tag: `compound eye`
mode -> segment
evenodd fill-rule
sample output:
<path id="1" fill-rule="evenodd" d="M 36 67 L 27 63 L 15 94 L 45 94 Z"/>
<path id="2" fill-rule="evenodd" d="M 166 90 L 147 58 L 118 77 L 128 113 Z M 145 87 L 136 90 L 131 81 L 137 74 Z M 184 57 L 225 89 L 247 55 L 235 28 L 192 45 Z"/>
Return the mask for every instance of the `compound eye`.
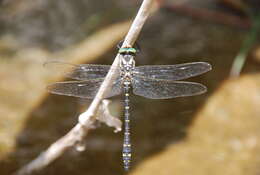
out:
<path id="1" fill-rule="evenodd" d="M 136 49 L 137 53 L 141 52 L 141 48 L 139 44 L 136 42 L 135 42 L 134 46 L 132 47 Z M 122 41 L 121 41 L 117 44 L 117 48 L 120 49 L 121 48 L 124 41 L 123 39 Z"/>

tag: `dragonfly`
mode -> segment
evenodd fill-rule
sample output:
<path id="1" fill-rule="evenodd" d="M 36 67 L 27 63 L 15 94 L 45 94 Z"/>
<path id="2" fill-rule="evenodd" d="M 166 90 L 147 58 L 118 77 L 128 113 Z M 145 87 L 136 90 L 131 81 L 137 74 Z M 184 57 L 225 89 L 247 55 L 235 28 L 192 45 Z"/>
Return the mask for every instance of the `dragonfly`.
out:
<path id="1" fill-rule="evenodd" d="M 204 62 L 195 62 L 172 65 L 153 65 L 135 66 L 135 61 L 134 59 L 138 51 L 136 47 L 125 47 L 119 49 L 120 62 L 118 68 L 115 68 L 108 65 L 104 65 L 84 64 L 76 65 L 54 61 L 53 63 L 64 70 L 65 67 L 70 67 L 70 71 L 64 73 L 65 77 L 71 78 L 74 81 L 57 82 L 47 86 L 47 90 L 51 93 L 61 95 L 73 96 L 82 98 L 93 99 L 97 93 L 98 90 L 110 68 L 112 69 L 116 69 L 117 77 L 113 83 L 109 92 L 104 97 L 107 98 L 122 94 L 124 94 L 124 134 L 122 154 L 123 164 L 125 171 L 129 170 L 130 166 L 131 158 L 130 122 L 130 112 L 129 97 L 131 89 L 133 94 L 151 99 L 169 99 L 173 98 L 198 95 L 206 92 L 207 88 L 203 85 L 195 82 L 179 81 L 180 80 L 185 79 L 199 75 L 211 70 L 211 64 Z"/>

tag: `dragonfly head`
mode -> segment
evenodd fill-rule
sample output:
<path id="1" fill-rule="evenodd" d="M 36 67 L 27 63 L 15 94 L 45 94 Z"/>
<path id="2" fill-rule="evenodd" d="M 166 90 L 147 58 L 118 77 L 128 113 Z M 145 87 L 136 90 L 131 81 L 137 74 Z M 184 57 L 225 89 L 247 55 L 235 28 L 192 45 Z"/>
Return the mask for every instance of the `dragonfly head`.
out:
<path id="1" fill-rule="evenodd" d="M 120 56 L 121 54 L 120 65 L 121 69 L 124 71 L 129 71 L 133 69 L 135 65 L 134 57 L 136 53 L 136 49 L 134 48 L 120 48 L 119 51 Z"/>

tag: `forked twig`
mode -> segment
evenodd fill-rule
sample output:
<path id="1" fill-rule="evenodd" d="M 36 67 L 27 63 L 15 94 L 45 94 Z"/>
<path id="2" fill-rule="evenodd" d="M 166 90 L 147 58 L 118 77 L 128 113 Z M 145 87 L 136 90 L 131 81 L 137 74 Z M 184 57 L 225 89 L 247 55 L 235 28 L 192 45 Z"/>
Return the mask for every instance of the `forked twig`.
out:
<path id="1" fill-rule="evenodd" d="M 87 135 L 89 130 L 93 129 L 95 121 L 101 119 L 97 113 L 101 110 L 102 112 L 102 105 L 100 105 L 107 91 L 109 91 L 111 87 L 113 82 L 118 75 L 116 75 L 116 70 L 115 68 L 119 67 L 119 53 L 115 59 L 112 65 L 113 69 L 110 69 L 105 79 L 96 95 L 88 109 L 79 116 L 79 120 L 78 124 L 74 127 L 64 136 L 51 145 L 46 151 L 42 153 L 35 159 L 28 164 L 23 167 L 14 174 L 18 175 L 22 175 L 29 174 L 33 172 L 44 168 L 64 153 L 68 148 L 75 147 L 82 143 L 84 139 Z M 154 0 L 144 0 L 140 8 L 136 17 L 133 22 L 127 35 L 121 47 L 131 47 L 135 42 L 151 10 Z M 112 116 L 106 115 L 107 119 L 106 121 L 103 116 L 101 120 L 110 126 L 116 127 L 116 131 L 121 129 L 121 122 L 116 121 Z M 106 114 L 103 111 L 102 114 Z M 112 125 L 110 124 L 112 120 Z"/>

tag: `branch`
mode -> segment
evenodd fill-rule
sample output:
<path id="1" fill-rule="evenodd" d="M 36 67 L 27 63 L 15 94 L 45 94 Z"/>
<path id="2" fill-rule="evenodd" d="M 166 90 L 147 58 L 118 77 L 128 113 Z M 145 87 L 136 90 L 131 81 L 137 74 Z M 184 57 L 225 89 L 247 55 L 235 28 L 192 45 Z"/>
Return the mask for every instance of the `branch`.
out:
<path id="1" fill-rule="evenodd" d="M 23 167 L 14 174 L 18 175 L 22 175 L 29 174 L 35 171 L 40 170 L 44 168 L 64 153 L 68 149 L 72 147 L 79 146 L 84 140 L 88 133 L 90 129 L 93 129 L 94 125 L 97 120 L 101 120 L 110 126 L 115 126 L 117 131 L 121 130 L 121 123 L 111 116 L 107 115 L 103 117 L 98 116 L 106 113 L 101 111 L 104 109 L 104 104 L 100 106 L 101 102 L 105 95 L 111 88 L 112 84 L 117 76 L 116 69 L 119 68 L 119 55 L 118 53 L 105 79 L 96 95 L 88 109 L 83 113 L 79 117 L 79 121 L 77 125 L 73 128 L 64 136 L 51 145 L 46 151 L 42 153 L 35 159 L 28 164 Z M 144 0 L 139 10 L 137 15 L 132 24 L 128 33 L 121 47 L 131 47 L 135 42 L 151 10 L 154 0 Z"/>

